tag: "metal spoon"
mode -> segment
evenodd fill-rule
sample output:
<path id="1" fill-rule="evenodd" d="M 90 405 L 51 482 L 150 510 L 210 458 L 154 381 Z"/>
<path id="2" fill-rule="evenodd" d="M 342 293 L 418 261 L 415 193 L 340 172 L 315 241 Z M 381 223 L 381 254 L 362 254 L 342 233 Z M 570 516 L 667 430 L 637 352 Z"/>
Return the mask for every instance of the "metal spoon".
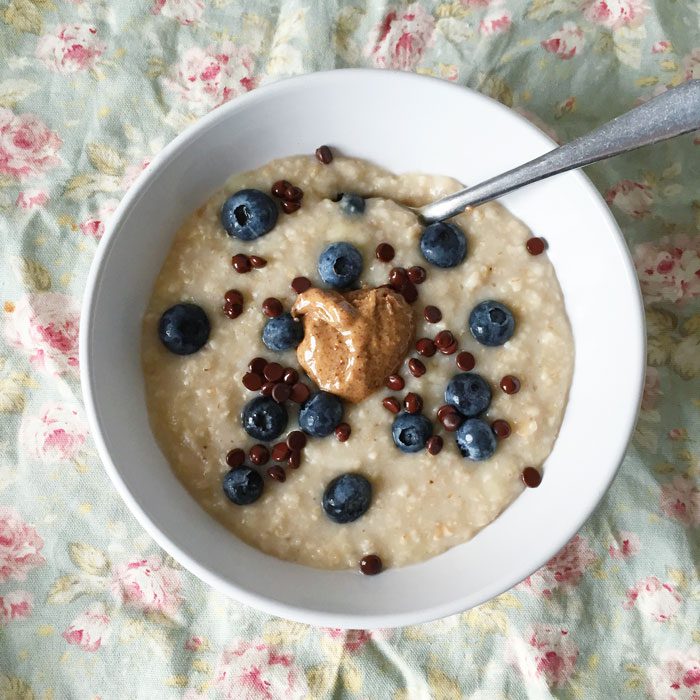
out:
<path id="1" fill-rule="evenodd" d="M 466 188 L 416 210 L 423 223 L 431 223 L 449 218 L 465 210 L 501 196 L 528 184 L 648 145 L 700 129 L 700 80 L 695 79 L 671 89 L 614 119 L 595 130 L 522 165 L 474 186 Z"/>

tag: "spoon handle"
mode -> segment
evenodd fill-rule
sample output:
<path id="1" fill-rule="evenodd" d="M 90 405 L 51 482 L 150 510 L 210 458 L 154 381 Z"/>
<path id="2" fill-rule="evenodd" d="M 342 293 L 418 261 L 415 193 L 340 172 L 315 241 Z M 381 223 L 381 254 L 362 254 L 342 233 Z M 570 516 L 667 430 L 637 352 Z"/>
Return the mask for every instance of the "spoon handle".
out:
<path id="1" fill-rule="evenodd" d="M 700 129 L 700 79 L 688 81 L 657 96 L 645 103 L 613 119 L 595 130 L 518 167 L 474 186 L 464 189 L 419 209 L 419 215 L 426 224 L 443 220 L 463 211 L 467 207 L 473 207 L 508 193 L 525 185 L 635 149 Z"/>

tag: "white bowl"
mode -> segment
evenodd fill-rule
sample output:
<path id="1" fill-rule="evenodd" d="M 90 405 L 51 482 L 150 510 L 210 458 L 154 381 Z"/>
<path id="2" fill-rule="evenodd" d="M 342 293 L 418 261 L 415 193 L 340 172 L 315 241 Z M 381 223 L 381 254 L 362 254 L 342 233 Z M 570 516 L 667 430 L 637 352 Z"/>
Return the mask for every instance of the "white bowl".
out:
<path id="1" fill-rule="evenodd" d="M 521 117 L 491 99 L 453 84 L 405 73 L 349 70 L 312 74 L 261 88 L 214 111 L 171 142 L 124 197 L 98 250 L 88 280 L 82 313 L 80 364 L 86 410 L 100 456 L 116 488 L 138 520 L 159 545 L 200 578 L 222 592 L 265 611 L 309 623 L 343 627 L 368 628 L 412 624 L 463 611 L 508 589 L 545 563 L 578 530 L 602 497 L 622 460 L 635 420 L 642 389 L 645 347 L 642 306 L 636 276 L 622 236 L 601 197 L 582 173 L 564 174 L 504 197 L 503 203 L 550 244 L 549 255 L 558 273 L 575 339 L 576 363 L 569 400 L 559 438 L 545 465 L 542 486 L 524 492 L 499 518 L 468 542 L 426 562 L 366 578 L 353 571 L 322 571 L 278 560 L 245 545 L 202 510 L 174 476 L 149 431 L 140 361 L 140 322 L 156 276 L 180 222 L 233 173 L 257 167 L 274 158 L 313 151 L 324 143 L 397 172 L 418 171 L 452 176 L 473 184 L 551 149 L 554 143 Z"/>

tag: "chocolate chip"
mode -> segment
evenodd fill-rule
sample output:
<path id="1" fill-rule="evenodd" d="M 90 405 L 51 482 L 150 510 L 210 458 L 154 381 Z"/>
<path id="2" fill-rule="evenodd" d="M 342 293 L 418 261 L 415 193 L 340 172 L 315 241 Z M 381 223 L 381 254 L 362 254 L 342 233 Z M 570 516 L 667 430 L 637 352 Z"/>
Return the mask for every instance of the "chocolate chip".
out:
<path id="1" fill-rule="evenodd" d="M 432 339 L 426 338 L 422 338 L 417 341 L 415 346 L 418 353 L 425 357 L 430 357 L 434 356 L 436 352 L 436 348 L 434 343 Z"/>
<path id="2" fill-rule="evenodd" d="M 424 375 L 426 371 L 426 367 L 421 361 L 416 358 L 411 358 L 408 362 L 408 368 L 411 374 L 415 377 L 420 377 Z"/>
<path id="3" fill-rule="evenodd" d="M 263 372 L 263 376 L 270 382 L 277 382 L 281 380 L 283 375 L 284 371 L 283 367 L 279 364 L 275 362 L 269 362 L 266 366 Z"/>
<path id="4" fill-rule="evenodd" d="M 385 383 L 386 387 L 394 391 L 399 391 L 403 389 L 405 385 L 403 378 L 399 375 L 393 374 L 386 378 Z"/>
<path id="5" fill-rule="evenodd" d="M 269 451 L 265 445 L 257 444 L 249 449 L 249 459 L 254 465 L 259 466 L 266 464 L 269 460 L 270 456 Z"/>
<path id="6" fill-rule="evenodd" d="M 231 304 L 243 304 L 243 297 L 240 291 L 233 289 L 229 289 L 224 295 L 224 299 L 226 303 Z"/>
<path id="7" fill-rule="evenodd" d="M 310 281 L 307 277 L 300 276 L 293 279 L 291 283 L 292 288 L 298 295 L 306 291 L 312 286 Z"/>
<path id="8" fill-rule="evenodd" d="M 406 411 L 410 414 L 414 414 L 418 413 L 422 410 L 423 406 L 423 402 L 421 396 L 413 392 L 409 392 L 404 399 L 404 407 Z"/>
<path id="9" fill-rule="evenodd" d="M 282 442 L 283 443 L 276 443 L 273 447 L 271 453 L 273 460 L 277 462 L 282 462 L 287 460 L 291 452 L 286 443 Z"/>
<path id="10" fill-rule="evenodd" d="M 500 384 L 500 389 L 507 394 L 515 394 L 520 390 L 521 386 L 519 379 L 517 377 L 510 375 L 506 375 L 501 379 Z"/>
<path id="11" fill-rule="evenodd" d="M 339 442 L 344 442 L 348 440 L 350 436 L 351 432 L 351 428 L 349 424 L 345 423 L 340 423 L 335 429 L 334 433 L 336 437 Z"/>
<path id="12" fill-rule="evenodd" d="M 299 210 L 301 205 L 298 201 L 293 201 L 285 200 L 281 202 L 281 206 L 283 210 L 286 214 L 291 214 Z"/>
<path id="13" fill-rule="evenodd" d="M 502 419 L 494 420 L 491 426 L 494 433 L 499 439 L 504 439 L 508 437 L 511 433 L 511 428 L 508 422 Z"/>
<path id="14" fill-rule="evenodd" d="M 535 488 L 539 486 L 541 482 L 542 478 L 540 472 L 536 469 L 532 467 L 527 467 L 523 469 L 521 476 L 523 482 L 527 487 L 531 488 Z"/>
<path id="15" fill-rule="evenodd" d="M 460 414 L 456 412 L 450 413 L 446 413 L 442 418 L 441 422 L 446 431 L 451 432 L 456 431 L 463 422 L 463 418 Z"/>
<path id="16" fill-rule="evenodd" d="M 265 316 L 271 318 L 275 318 L 281 315 L 283 311 L 283 307 L 281 302 L 275 298 L 271 297 L 265 299 L 262 304 L 262 310 Z"/>
<path id="17" fill-rule="evenodd" d="M 526 248 L 529 253 L 534 256 L 539 255 L 543 253 L 546 247 L 546 244 L 543 238 L 537 237 L 532 237 L 526 241 Z"/>
<path id="18" fill-rule="evenodd" d="M 245 388 L 250 391 L 256 391 L 260 390 L 264 382 L 262 376 L 256 373 L 249 372 L 244 375 L 242 381 Z"/>
<path id="19" fill-rule="evenodd" d="M 375 554 L 370 554 L 363 557 L 360 561 L 360 570 L 362 574 L 371 576 L 379 574 L 383 569 L 383 563 L 379 556 Z"/>
<path id="20" fill-rule="evenodd" d="M 281 404 L 285 402 L 290 396 L 291 392 L 291 388 L 287 383 L 277 382 L 273 388 L 271 396 L 277 403 Z"/>
<path id="21" fill-rule="evenodd" d="M 283 381 L 288 385 L 292 386 L 298 382 L 299 378 L 299 374 L 295 369 L 291 368 L 285 368 L 283 376 Z"/>
<path id="22" fill-rule="evenodd" d="M 286 474 L 284 470 L 281 466 L 277 465 L 273 465 L 266 470 L 267 476 L 272 479 L 281 483 L 286 480 Z"/>
<path id="23" fill-rule="evenodd" d="M 239 448 L 234 448 L 227 453 L 226 458 L 226 462 L 228 466 L 232 468 L 236 468 L 240 466 L 244 463 L 245 459 L 245 451 Z"/>
<path id="24" fill-rule="evenodd" d="M 390 271 L 389 276 L 389 283 L 395 290 L 400 291 L 408 280 L 405 268 L 395 267 Z"/>
<path id="25" fill-rule="evenodd" d="M 402 410 L 398 401 L 395 397 L 385 397 L 382 401 L 383 407 L 392 413 L 397 414 Z"/>
<path id="26" fill-rule="evenodd" d="M 225 302 L 223 306 L 223 311 L 226 316 L 231 319 L 235 319 L 241 314 L 243 310 L 243 306 L 239 303 L 233 303 Z"/>
<path id="27" fill-rule="evenodd" d="M 231 263 L 235 271 L 239 273 L 248 273 L 251 269 L 251 265 L 250 260 L 247 255 L 241 254 L 237 254 L 232 257 Z"/>
<path id="28" fill-rule="evenodd" d="M 475 366 L 475 357 L 470 353 L 465 351 L 459 353 L 456 358 L 456 363 L 459 369 L 464 371 L 468 371 L 472 370 Z"/>
<path id="29" fill-rule="evenodd" d="M 400 292 L 406 301 L 410 304 L 414 303 L 418 297 L 418 291 L 415 285 L 410 281 L 408 281 L 401 287 Z"/>
<path id="30" fill-rule="evenodd" d="M 440 322 L 442 318 L 442 314 L 439 308 L 435 306 L 429 305 L 424 308 L 424 316 L 425 320 L 429 323 L 436 323 Z"/>
<path id="31" fill-rule="evenodd" d="M 456 413 L 457 411 L 453 406 L 445 404 L 440 407 L 437 412 L 437 416 L 438 420 L 442 423 L 444 416 L 450 413 Z"/>
<path id="32" fill-rule="evenodd" d="M 455 341 L 453 334 L 448 330 L 444 330 L 439 332 L 436 336 L 434 340 L 436 346 L 441 350 L 448 347 L 454 343 Z"/>
<path id="33" fill-rule="evenodd" d="M 420 266 L 414 266 L 408 269 L 407 274 L 409 281 L 417 285 L 422 284 L 425 280 L 427 276 L 426 270 Z"/>
<path id="34" fill-rule="evenodd" d="M 382 262 L 388 262 L 392 260 L 395 255 L 395 251 L 393 247 L 388 243 L 382 242 L 376 248 L 375 255 L 376 253 L 376 258 Z"/>
<path id="35" fill-rule="evenodd" d="M 261 357 L 257 357 L 250 361 L 248 367 L 249 371 L 258 374 L 262 375 L 267 364 L 267 360 Z"/>
<path id="36" fill-rule="evenodd" d="M 458 347 L 456 340 L 450 345 L 446 347 L 440 348 L 439 347 L 440 352 L 445 355 L 451 355 L 453 354 L 457 351 Z"/>
<path id="37" fill-rule="evenodd" d="M 252 255 L 248 257 L 253 268 L 258 269 L 264 268 L 267 264 L 267 260 L 261 256 Z"/>
<path id="38" fill-rule="evenodd" d="M 286 441 L 287 445 L 292 452 L 299 451 L 303 449 L 306 445 L 307 441 L 306 435 L 302 431 L 296 430 L 289 433 Z"/>
<path id="39" fill-rule="evenodd" d="M 323 164 L 328 164 L 332 162 L 333 158 L 333 154 L 330 148 L 326 145 L 322 145 L 316 149 L 315 154 L 317 160 Z"/>
<path id="40" fill-rule="evenodd" d="M 283 195 L 283 199 L 287 202 L 300 202 L 303 197 L 303 190 L 296 186 L 289 184 L 289 186 L 285 188 Z"/>
<path id="41" fill-rule="evenodd" d="M 443 446 L 443 438 L 440 436 L 434 435 L 427 440 L 426 445 L 428 452 L 432 455 L 436 455 L 442 450 Z"/>
<path id="42" fill-rule="evenodd" d="M 287 461 L 288 467 L 292 469 L 298 469 L 301 463 L 301 451 L 292 451 Z"/>
<path id="43" fill-rule="evenodd" d="M 310 394 L 310 389 L 304 383 L 298 382 L 292 386 L 290 397 L 293 402 L 300 404 L 305 402 L 309 398 Z"/>
<path id="44" fill-rule="evenodd" d="M 285 180 L 278 180 L 272 185 L 271 192 L 275 197 L 279 198 L 283 198 L 285 191 L 287 187 L 291 187 L 291 183 Z"/>
<path id="45" fill-rule="evenodd" d="M 262 395 L 266 397 L 271 397 L 275 384 L 276 382 L 268 381 L 263 384 L 261 391 Z"/>

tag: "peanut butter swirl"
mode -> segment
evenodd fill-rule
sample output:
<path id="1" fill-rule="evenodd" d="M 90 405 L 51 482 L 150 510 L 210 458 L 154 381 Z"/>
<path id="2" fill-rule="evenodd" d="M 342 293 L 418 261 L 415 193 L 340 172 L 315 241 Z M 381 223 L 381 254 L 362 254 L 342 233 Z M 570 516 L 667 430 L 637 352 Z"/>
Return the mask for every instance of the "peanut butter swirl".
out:
<path id="1" fill-rule="evenodd" d="M 396 370 L 403 360 L 413 339 L 415 324 L 411 308 L 401 295 L 388 288 L 363 289 L 342 294 L 335 291 L 312 288 L 298 296 L 291 312 L 293 316 L 302 318 L 305 331 L 304 338 L 297 348 L 297 357 L 301 365 L 321 388 L 353 403 L 361 401 L 381 386 L 385 378 Z"/>

